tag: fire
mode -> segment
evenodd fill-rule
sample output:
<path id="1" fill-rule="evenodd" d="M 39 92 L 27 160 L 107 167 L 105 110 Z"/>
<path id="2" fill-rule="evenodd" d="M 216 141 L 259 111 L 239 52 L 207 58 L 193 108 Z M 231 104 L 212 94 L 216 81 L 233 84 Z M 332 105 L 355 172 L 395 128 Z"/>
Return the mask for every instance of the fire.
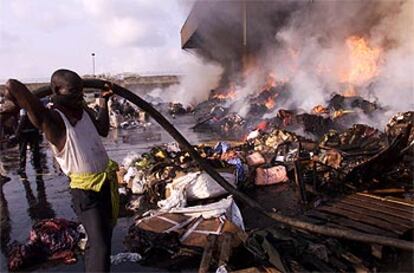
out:
<path id="1" fill-rule="evenodd" d="M 381 60 L 382 49 L 370 46 L 368 42 L 364 38 L 356 36 L 350 36 L 346 41 L 346 45 L 348 49 L 349 53 L 349 58 L 348 65 L 347 69 L 343 70 L 340 76 L 341 82 L 348 84 L 347 88 L 341 93 L 345 96 L 354 96 L 359 95 L 355 87 L 363 85 L 367 83 L 374 78 L 379 74 L 379 64 Z"/>
<path id="2" fill-rule="evenodd" d="M 277 85 L 276 76 L 274 73 L 269 73 L 267 76 L 266 81 L 263 87 L 262 86 L 262 90 L 269 90 Z"/>
<path id="3" fill-rule="evenodd" d="M 213 98 L 214 98 L 222 100 L 232 99 L 235 98 L 236 94 L 235 90 L 229 90 L 224 92 L 223 92 L 219 94 L 214 95 Z"/>
<path id="4" fill-rule="evenodd" d="M 271 97 L 269 97 L 264 104 L 269 110 L 273 109 L 275 106 L 275 100 Z"/>
<path id="5" fill-rule="evenodd" d="M 267 127 L 267 121 L 263 120 L 261 121 L 260 121 L 258 125 L 256 127 L 257 130 L 265 130 Z"/>
<path id="6" fill-rule="evenodd" d="M 348 97 L 357 96 L 358 94 L 358 93 L 353 85 L 349 85 L 347 89 L 342 92 L 342 95 L 346 97 Z"/>
<path id="7" fill-rule="evenodd" d="M 317 105 L 312 109 L 312 113 L 315 114 L 325 114 L 329 113 L 329 109 L 326 109 L 328 108 L 321 106 L 323 105 Z"/>
<path id="8" fill-rule="evenodd" d="M 353 113 L 355 111 L 351 110 L 338 110 L 334 112 L 332 116 L 334 119 L 339 118 L 347 114 Z"/>
<path id="9" fill-rule="evenodd" d="M 345 82 L 354 85 L 362 85 L 378 75 L 379 71 L 378 64 L 379 64 L 382 51 L 380 48 L 370 47 L 368 43 L 364 38 L 356 36 L 351 36 L 346 40 L 346 44 L 349 50 L 349 69 L 342 74 L 341 77 L 342 82 Z"/>
<path id="10" fill-rule="evenodd" d="M 222 91 L 218 91 L 218 92 L 212 95 L 212 99 L 213 98 L 221 100 L 233 99 L 236 98 L 236 88 L 234 83 L 231 83 L 228 89 Z"/>

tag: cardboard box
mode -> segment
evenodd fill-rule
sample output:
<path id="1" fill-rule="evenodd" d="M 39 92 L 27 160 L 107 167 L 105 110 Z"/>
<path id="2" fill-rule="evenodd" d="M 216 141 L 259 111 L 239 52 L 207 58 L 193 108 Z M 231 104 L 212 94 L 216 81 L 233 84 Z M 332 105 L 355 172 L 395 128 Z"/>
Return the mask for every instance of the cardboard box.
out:
<path id="1" fill-rule="evenodd" d="M 269 185 L 286 182 L 288 179 L 286 169 L 284 166 L 278 165 L 280 166 L 276 166 L 269 168 L 262 168 L 260 167 L 256 169 L 256 173 L 255 182 L 256 185 Z"/>
<path id="2" fill-rule="evenodd" d="M 261 165 L 265 163 L 266 162 L 264 157 L 258 152 L 254 152 L 246 157 L 247 162 L 248 166 L 253 167 Z"/>

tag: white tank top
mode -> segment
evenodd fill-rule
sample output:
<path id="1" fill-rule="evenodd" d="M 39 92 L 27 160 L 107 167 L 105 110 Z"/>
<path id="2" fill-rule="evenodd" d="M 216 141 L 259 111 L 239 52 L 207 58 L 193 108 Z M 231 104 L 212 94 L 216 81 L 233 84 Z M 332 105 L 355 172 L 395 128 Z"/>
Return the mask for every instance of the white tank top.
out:
<path id="1" fill-rule="evenodd" d="M 55 110 L 59 113 L 63 120 L 66 128 L 66 141 L 62 150 L 58 151 L 57 147 L 51 144 L 54 155 L 62 170 L 66 175 L 73 174 L 85 174 L 96 173 L 104 171 L 109 161 L 107 153 L 103 145 L 101 138 L 98 133 L 96 128 L 87 112 L 83 111 L 81 120 L 78 121 L 74 127 L 71 124 L 63 113 L 56 109 Z"/>

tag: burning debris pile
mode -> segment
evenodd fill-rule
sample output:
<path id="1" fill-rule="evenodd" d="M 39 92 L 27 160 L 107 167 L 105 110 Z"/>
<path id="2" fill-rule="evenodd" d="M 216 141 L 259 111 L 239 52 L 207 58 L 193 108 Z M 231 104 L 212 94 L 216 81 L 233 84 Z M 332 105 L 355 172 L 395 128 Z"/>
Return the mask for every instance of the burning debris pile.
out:
<path id="1" fill-rule="evenodd" d="M 130 228 L 125 243 L 129 251 L 139 253 L 143 258 L 142 263 L 172 269 L 179 266 L 197 266 L 201 259 L 200 270 L 207 270 L 211 266 L 225 266 L 226 270 L 235 270 L 252 266 L 273 267 L 283 272 L 289 271 L 300 272 L 311 270 L 324 271 L 348 271 L 363 268 L 368 271 L 374 271 L 384 265 L 383 257 L 362 251 L 360 244 L 346 244 L 343 240 L 330 239 L 279 226 L 257 231 L 254 226 L 245 226 L 243 218 L 250 217 L 229 194 L 199 167 L 189 154 L 175 144 L 153 147 L 149 152 L 141 155 L 131 153 L 124 161 L 119 176 L 124 209 L 135 216 L 135 222 Z M 232 143 L 220 142 L 214 145 L 203 144 L 195 146 L 196 150 L 233 186 L 249 194 L 252 189 L 288 185 L 298 193 L 298 202 L 303 205 L 304 210 L 311 212 L 339 197 L 359 191 L 374 191 L 380 188 L 391 188 L 408 200 L 413 200 L 413 168 L 412 164 L 414 131 L 413 111 L 394 115 L 383 132 L 366 125 L 356 124 L 345 130 L 339 131 L 329 128 L 325 134 L 316 141 L 276 126 L 251 132 L 245 141 Z M 270 192 L 268 198 L 274 198 Z M 298 219 L 304 215 L 297 214 Z"/>
<path id="2" fill-rule="evenodd" d="M 233 105 L 238 102 L 230 103 L 214 97 L 205 102 L 201 103 L 195 107 L 194 112 L 197 122 L 193 129 L 197 131 L 213 131 L 223 137 L 240 139 L 247 136 L 250 131 L 255 129 L 265 131 L 268 126 L 303 133 L 312 138 L 317 138 L 322 136 L 330 130 L 342 130 L 359 121 L 361 115 L 373 118 L 383 111 L 380 106 L 375 103 L 370 102 L 358 96 L 351 97 L 347 97 L 337 94 L 333 95 L 326 106 L 318 105 L 314 107 L 310 113 L 296 110 L 276 109 L 280 102 L 273 102 L 272 106 L 267 105 L 269 98 L 280 97 L 284 97 L 273 88 L 274 94 L 264 99 L 267 95 L 260 96 L 265 92 L 250 100 L 250 109 L 245 118 L 236 113 L 231 111 Z"/>
<path id="3" fill-rule="evenodd" d="M 269 120 L 281 125 L 281 129 L 287 129 L 310 134 L 318 139 L 332 129 L 346 129 L 355 123 L 382 124 L 396 112 L 411 110 L 414 102 L 411 76 L 400 68 L 412 66 L 406 62 L 413 57 L 412 40 L 406 32 L 413 25 L 412 17 L 406 10 L 412 10 L 412 1 L 379 1 L 376 6 L 372 3 L 339 1 L 238 1 L 198 1 L 182 30 L 183 49 L 193 51 L 207 62 L 216 64 L 224 70 L 215 86 L 205 87 L 207 101 L 198 104 L 194 110 L 197 122 L 195 129 L 217 131 L 221 136 L 241 138 L 263 120 Z"/>

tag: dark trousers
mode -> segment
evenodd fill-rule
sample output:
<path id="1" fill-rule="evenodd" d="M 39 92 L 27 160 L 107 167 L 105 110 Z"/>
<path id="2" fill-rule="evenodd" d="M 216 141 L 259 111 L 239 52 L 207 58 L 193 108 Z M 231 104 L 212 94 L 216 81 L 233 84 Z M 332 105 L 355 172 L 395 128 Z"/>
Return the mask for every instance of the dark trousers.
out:
<path id="1" fill-rule="evenodd" d="M 71 192 L 75 211 L 80 221 L 83 225 L 86 231 L 88 238 L 87 245 L 85 251 L 85 272 L 110 272 L 110 266 L 111 243 L 112 233 L 112 225 L 111 221 L 112 215 L 112 210 L 110 188 L 110 182 L 106 180 L 99 193 L 97 192 L 88 190 L 72 189 Z"/>
<path id="2" fill-rule="evenodd" d="M 40 140 L 40 136 L 39 133 L 35 132 L 36 133 L 22 133 L 19 138 L 19 149 L 20 159 L 19 170 L 24 171 L 26 167 L 26 159 L 27 147 L 29 144 L 32 155 L 32 164 L 34 168 L 34 169 L 39 170 L 41 165 L 40 162 L 40 148 L 39 144 Z"/>

